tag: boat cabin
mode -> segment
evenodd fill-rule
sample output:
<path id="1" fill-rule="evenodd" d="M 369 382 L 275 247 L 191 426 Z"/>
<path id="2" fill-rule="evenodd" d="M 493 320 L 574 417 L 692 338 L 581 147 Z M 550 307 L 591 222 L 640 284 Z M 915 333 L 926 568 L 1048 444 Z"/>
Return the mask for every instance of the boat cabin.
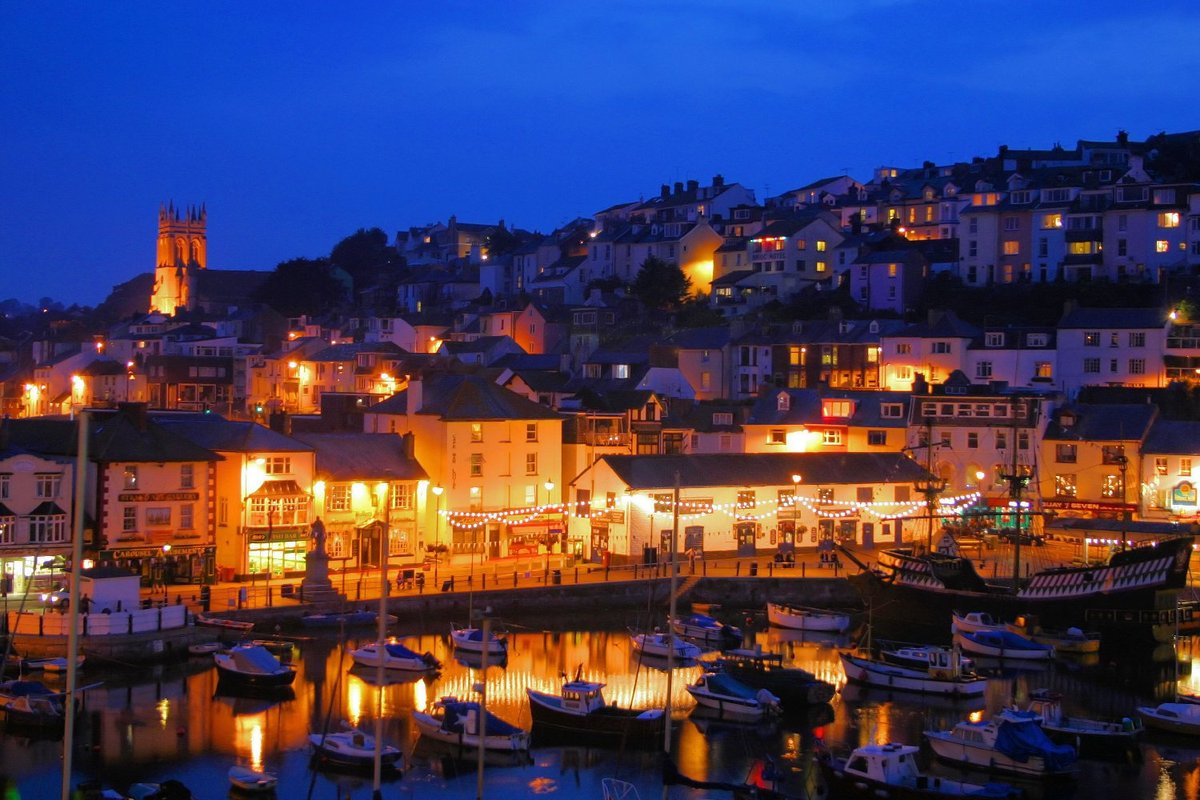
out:
<path id="1" fill-rule="evenodd" d="M 587 714 L 605 707 L 605 702 L 602 691 L 605 684 L 575 680 L 564 684 L 562 688 L 562 707 L 564 711 L 579 714 Z"/>
<path id="2" fill-rule="evenodd" d="M 930 676 L 936 678 L 956 678 L 964 673 L 961 655 L 957 648 L 948 649 L 942 648 L 932 648 L 928 651 L 928 668 Z"/>
<path id="3" fill-rule="evenodd" d="M 921 776 L 915 758 L 920 749 L 916 746 L 891 743 L 864 746 L 855 749 L 846 763 L 844 772 L 883 783 L 898 784 L 907 781 L 914 781 Z"/>

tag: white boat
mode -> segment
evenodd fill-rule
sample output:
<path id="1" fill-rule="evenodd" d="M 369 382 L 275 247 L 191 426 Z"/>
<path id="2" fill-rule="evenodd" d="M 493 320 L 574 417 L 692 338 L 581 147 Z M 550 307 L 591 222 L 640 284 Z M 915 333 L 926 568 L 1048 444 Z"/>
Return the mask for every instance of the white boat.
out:
<path id="1" fill-rule="evenodd" d="M 262 771 L 256 771 L 240 765 L 234 765 L 229 768 L 228 776 L 231 786 L 243 792 L 256 793 L 268 793 L 274 791 L 278 783 L 278 777 L 273 773 Z"/>
<path id="2" fill-rule="evenodd" d="M 1024 791 L 1019 788 L 996 782 L 980 785 L 933 775 L 927 776 L 922 773 L 917 763 L 920 748 L 912 745 L 890 743 L 865 745 L 854 749 L 848 758 L 836 758 L 822 748 L 818 753 L 818 762 L 831 798 L 867 798 L 874 800 L 881 798 L 928 798 L 932 800 L 948 800 L 952 798 L 980 798 L 1015 799 L 1024 797 Z"/>
<path id="3" fill-rule="evenodd" d="M 507 654 L 507 644 L 506 637 L 493 631 L 489 633 L 488 641 L 484 643 L 482 629 L 451 624 L 450 634 L 453 646 L 457 650 L 480 653 L 486 651 L 489 655 L 501 656 Z"/>
<path id="4" fill-rule="evenodd" d="M 882 661 L 899 666 L 923 670 L 927 668 L 936 652 L 944 651 L 948 649 L 939 645 L 927 645 L 892 643 L 880 643 L 879 656 Z M 975 664 L 971 658 L 959 655 L 959 666 L 962 673 L 970 673 L 975 671 Z"/>
<path id="5" fill-rule="evenodd" d="M 192 655 L 209 655 L 217 652 L 221 650 L 225 647 L 221 642 L 204 642 L 192 644 L 188 646 L 188 653 Z"/>
<path id="6" fill-rule="evenodd" d="M 849 614 L 816 608 L 775 603 L 767 603 L 767 614 L 770 625 L 791 629 L 842 633 L 848 629 L 851 619 Z"/>
<path id="7" fill-rule="evenodd" d="M 758 720 L 769 714 L 781 712 L 780 699 L 765 689 L 754 690 L 731 676 L 720 673 L 703 673 L 695 683 L 687 686 L 686 690 L 696 701 L 698 706 L 715 710 L 723 717 L 742 720 Z"/>
<path id="8" fill-rule="evenodd" d="M 194 616 L 196 625 L 215 627 L 239 631 L 250 631 L 254 626 L 254 622 L 250 621 L 243 621 L 199 613 Z"/>
<path id="9" fill-rule="evenodd" d="M 849 681 L 888 689 L 960 697 L 982 696 L 987 689 L 987 679 L 974 674 L 963 671 L 958 652 L 954 650 L 939 649 L 930 651 L 929 656 L 930 660 L 925 669 L 905 667 L 853 655 L 846 652 L 840 652 L 843 669 Z"/>
<path id="10" fill-rule="evenodd" d="M 1077 753 L 1072 746 L 1054 744 L 1042 729 L 1038 715 L 1005 708 L 990 720 L 981 722 L 961 721 L 948 731 L 925 731 L 925 736 L 934 752 L 939 758 L 977 768 L 1040 777 L 1070 774 L 1076 770 Z"/>
<path id="11" fill-rule="evenodd" d="M 683 661 L 695 660 L 702 654 L 699 647 L 679 637 L 672 636 L 659 632 L 646 634 L 631 634 L 631 642 L 635 651 L 643 655 L 665 659 L 672 654 L 675 659 Z"/>
<path id="12" fill-rule="evenodd" d="M 988 612 L 969 612 L 965 614 L 955 611 L 952 614 L 952 622 L 951 629 L 952 633 L 975 633 L 981 631 L 1001 631 L 1006 629 L 1005 624 L 995 620 Z"/>
<path id="13" fill-rule="evenodd" d="M 214 653 L 213 657 L 221 678 L 237 685 L 259 688 L 291 686 L 295 678 L 295 670 L 291 667 L 283 664 L 266 649 L 258 645 L 238 645 L 229 650 Z"/>
<path id="14" fill-rule="evenodd" d="M 954 643 L 964 651 L 979 656 L 1003 659 L 1036 660 L 1043 661 L 1053 659 L 1055 652 L 1052 646 L 1039 643 L 1018 634 L 1003 629 L 994 631 L 990 630 L 983 630 L 976 632 L 958 632 L 953 635 Z"/>
<path id="15" fill-rule="evenodd" d="M 358 729 L 349 730 L 323 734 L 315 733 L 308 737 L 318 761 L 331 766 L 352 769 L 374 768 L 376 741 L 374 737 Z M 383 769 L 388 771 L 400 769 L 402 751 L 383 742 L 380 757 Z"/>
<path id="16" fill-rule="evenodd" d="M 1097 720 L 1069 715 L 1063 709 L 1061 694 L 1045 689 L 1039 689 L 1031 692 L 1027 710 L 1041 717 L 1041 726 L 1050 738 L 1057 742 L 1074 746 L 1081 756 L 1105 757 L 1124 754 L 1136 750 L 1138 741 L 1143 731 L 1142 722 L 1128 717 L 1112 721 Z"/>
<path id="17" fill-rule="evenodd" d="M 412 715 L 415 723 L 422 736 L 476 750 L 480 743 L 479 721 L 481 708 L 479 702 L 459 700 L 450 696 L 439 699 L 434 705 L 431 713 L 414 711 Z M 529 749 L 530 739 L 529 732 L 503 720 L 490 712 L 486 712 L 486 722 L 483 732 L 483 745 L 485 750 L 518 752 Z"/>
<path id="18" fill-rule="evenodd" d="M 1200 735 L 1200 705 L 1187 702 L 1166 702 L 1154 707 L 1138 707 L 1136 711 L 1145 726 L 1154 728 L 1171 733 L 1190 735 Z"/>
<path id="19" fill-rule="evenodd" d="M 393 640 L 384 644 L 381 657 L 377 643 L 371 642 L 351 651 L 350 655 L 355 664 L 370 667 L 378 667 L 381 661 L 384 669 L 412 672 L 429 672 L 439 669 L 442 665 L 430 652 L 418 653 L 408 648 L 400 642 Z"/>
<path id="20" fill-rule="evenodd" d="M 735 646 L 741 644 L 744 635 L 740 628 L 726 624 L 706 614 L 695 613 L 685 617 L 677 617 L 672 620 L 671 624 L 673 632 L 677 635 L 720 646 Z"/>

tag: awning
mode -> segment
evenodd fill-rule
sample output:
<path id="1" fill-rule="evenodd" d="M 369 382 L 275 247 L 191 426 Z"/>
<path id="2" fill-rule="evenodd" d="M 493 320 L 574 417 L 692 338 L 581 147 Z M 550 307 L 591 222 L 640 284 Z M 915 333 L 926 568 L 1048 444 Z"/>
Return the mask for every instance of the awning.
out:
<path id="1" fill-rule="evenodd" d="M 43 516 L 66 515 L 65 511 L 52 501 L 44 501 L 31 511 L 29 516 Z"/>
<path id="2" fill-rule="evenodd" d="M 269 498 L 289 496 L 307 496 L 308 493 L 303 490 L 296 481 L 290 480 L 267 480 L 249 496 L 253 497 L 265 497 Z"/>
<path id="3" fill-rule="evenodd" d="M 16 515 L 8 508 L 2 503 L 0 503 L 0 518 L 9 517 L 15 517 Z"/>

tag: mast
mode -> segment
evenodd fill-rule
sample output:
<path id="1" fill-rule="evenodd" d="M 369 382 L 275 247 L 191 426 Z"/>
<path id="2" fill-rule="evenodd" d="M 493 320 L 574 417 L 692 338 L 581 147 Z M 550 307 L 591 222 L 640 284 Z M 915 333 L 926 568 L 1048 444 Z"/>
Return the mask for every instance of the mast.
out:
<path id="1" fill-rule="evenodd" d="M 373 787 L 372 800 L 382 800 L 383 697 L 385 682 L 384 667 L 388 588 L 387 570 L 390 551 L 390 512 L 392 483 L 389 479 L 384 497 L 381 555 L 381 584 L 377 625 L 376 656 L 377 660 L 376 671 L 377 697 L 374 739 Z"/>
<path id="2" fill-rule="evenodd" d="M 62 776 L 61 781 L 61 799 L 68 800 L 71 796 L 71 781 L 75 726 L 75 704 L 78 676 L 80 593 L 83 542 L 83 528 L 88 440 L 89 413 L 82 411 L 78 414 L 72 540 L 72 570 L 74 574 L 69 587 L 70 628 L 68 633 L 66 694 Z"/>
<path id="3" fill-rule="evenodd" d="M 1014 533 L 1013 539 L 1014 543 L 1012 594 L 1017 595 L 1020 587 L 1021 523 L 1021 514 L 1023 506 L 1027 508 L 1028 502 L 1021 500 L 1024 489 L 1031 479 L 1032 471 L 1030 466 L 1018 464 L 1018 426 L 1021 420 L 1017 412 L 1024 410 L 1031 428 L 1036 418 L 1036 407 L 1032 405 L 1033 397 L 1014 396 L 1010 446 L 1012 457 L 1009 471 L 999 476 L 1009 484 L 1009 498 L 1008 505 L 1013 515 Z"/>
<path id="4" fill-rule="evenodd" d="M 670 571 L 669 592 L 669 614 L 666 632 L 667 656 L 667 673 L 666 696 L 664 715 L 664 753 L 669 755 L 671 750 L 671 732 L 672 684 L 674 665 L 674 639 L 673 624 L 677 611 L 676 588 L 677 579 L 676 546 L 679 524 L 680 486 L 680 472 L 676 470 L 674 476 L 673 507 L 673 526 L 669 550 L 669 567 Z M 664 797 L 668 788 L 664 784 Z"/>

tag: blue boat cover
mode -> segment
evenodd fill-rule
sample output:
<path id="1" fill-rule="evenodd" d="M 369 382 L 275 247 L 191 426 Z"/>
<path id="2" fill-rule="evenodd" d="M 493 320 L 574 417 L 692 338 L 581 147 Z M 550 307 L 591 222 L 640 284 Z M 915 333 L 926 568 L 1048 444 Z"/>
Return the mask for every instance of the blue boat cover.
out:
<path id="1" fill-rule="evenodd" d="M 421 655 L 399 643 L 386 643 L 385 650 L 388 655 L 397 658 L 409 658 L 420 659 Z"/>
<path id="2" fill-rule="evenodd" d="M 1010 631 L 981 631 L 974 633 L 967 633 L 963 635 L 985 645 L 1012 650 L 1044 651 L 1051 649 L 1050 645 L 1042 644 Z"/>
<path id="3" fill-rule="evenodd" d="M 708 675 L 706 680 L 709 690 L 714 693 L 748 700 L 756 698 L 756 691 L 728 675 L 720 673 L 713 673 Z"/>
<path id="4" fill-rule="evenodd" d="M 716 629 L 722 627 L 716 619 L 710 616 L 699 614 L 694 614 L 685 619 L 684 623 L 692 626 Z"/>
<path id="5" fill-rule="evenodd" d="M 42 696 L 56 694 L 44 684 L 38 681 L 12 680 L 0 684 L 0 692 L 14 697 L 25 696 Z"/>
<path id="6" fill-rule="evenodd" d="M 273 674 L 281 670 L 281 662 L 262 646 L 254 645 L 252 646 L 235 648 L 232 652 L 233 661 L 238 669 L 245 673 Z"/>
<path id="7" fill-rule="evenodd" d="M 464 732 L 464 727 L 467 714 L 472 710 L 479 714 L 479 704 L 471 701 L 459 701 L 451 703 L 443 703 L 443 716 L 442 728 L 449 731 Z M 506 736 L 522 732 L 522 729 L 507 722 L 487 711 L 486 718 L 486 735 Z"/>
<path id="8" fill-rule="evenodd" d="M 1030 712 L 1008 712 L 1014 716 L 1023 717 L 1021 721 L 1002 721 L 998 728 L 995 746 L 998 751 L 1022 763 L 1026 762 L 1030 756 L 1042 756 L 1049 770 L 1059 771 L 1075 763 L 1077 758 L 1075 749 L 1068 745 L 1058 745 L 1050 741 L 1040 726 L 1037 715 Z"/>

